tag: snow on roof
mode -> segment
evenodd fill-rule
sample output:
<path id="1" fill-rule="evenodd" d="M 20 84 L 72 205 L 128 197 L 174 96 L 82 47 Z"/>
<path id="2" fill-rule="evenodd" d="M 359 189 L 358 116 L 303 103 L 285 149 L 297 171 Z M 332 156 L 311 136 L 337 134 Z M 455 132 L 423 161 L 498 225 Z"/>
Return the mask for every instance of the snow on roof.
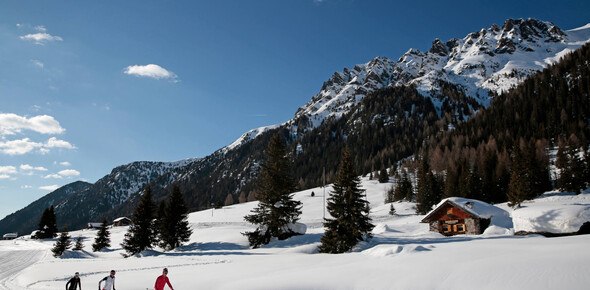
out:
<path id="1" fill-rule="evenodd" d="M 117 222 L 125 219 L 128 220 L 132 220 L 130 218 L 124 217 L 120 217 L 116 219 L 112 222 Z"/>
<path id="2" fill-rule="evenodd" d="M 439 207 L 448 202 L 460 208 L 472 216 L 487 219 L 491 219 L 490 225 L 494 225 L 506 228 L 513 228 L 512 220 L 508 212 L 500 208 L 482 201 L 458 197 L 450 197 L 440 201 L 433 210 L 428 213 L 423 220 L 425 220 L 436 211 Z"/>

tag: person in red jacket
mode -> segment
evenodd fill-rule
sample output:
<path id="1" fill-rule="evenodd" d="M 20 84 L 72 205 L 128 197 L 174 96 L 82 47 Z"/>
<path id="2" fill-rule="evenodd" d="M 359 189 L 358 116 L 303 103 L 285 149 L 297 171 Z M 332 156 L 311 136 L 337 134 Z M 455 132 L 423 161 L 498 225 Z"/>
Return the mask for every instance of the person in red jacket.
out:
<path id="1" fill-rule="evenodd" d="M 167 276 L 168 272 L 168 269 L 166 268 L 163 269 L 163 274 L 157 278 L 156 282 L 155 283 L 155 290 L 163 290 L 167 283 L 171 290 L 175 290 L 174 289 L 170 283 L 170 282 Z"/>

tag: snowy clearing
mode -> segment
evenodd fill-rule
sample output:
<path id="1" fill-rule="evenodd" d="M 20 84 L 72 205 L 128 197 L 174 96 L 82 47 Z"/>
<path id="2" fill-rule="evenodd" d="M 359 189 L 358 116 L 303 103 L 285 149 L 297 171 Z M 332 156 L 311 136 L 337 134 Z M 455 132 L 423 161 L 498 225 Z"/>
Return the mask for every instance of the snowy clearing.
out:
<path id="1" fill-rule="evenodd" d="M 62 289 L 74 272 L 79 271 L 84 290 L 96 286 L 99 280 L 107 275 L 109 270 L 116 269 L 116 289 L 152 289 L 156 278 L 164 267 L 168 267 L 171 283 L 177 290 L 188 289 L 586 289 L 590 279 L 586 271 L 590 266 L 590 253 L 587 249 L 590 239 L 590 235 L 547 238 L 537 235 L 521 237 L 511 235 L 516 230 L 540 231 L 549 229 L 560 232 L 575 231 L 579 224 L 590 217 L 590 191 L 578 195 L 550 192 L 515 211 L 503 204 L 497 206 L 512 214 L 515 228 L 506 228 L 498 225 L 488 228 L 483 236 L 463 235 L 448 237 L 428 231 L 428 225 L 420 222 L 423 216 L 414 215 L 415 205 L 407 202 L 394 203 L 396 216 L 388 216 L 389 204 L 383 203 L 385 192 L 391 185 L 363 179 L 362 185 L 371 204 L 371 215 L 375 226 L 371 242 L 359 244 L 352 252 L 338 255 L 320 254 L 316 251 L 323 233 L 323 189 L 317 188 L 296 193 L 295 198 L 303 202 L 303 213 L 300 221 L 307 226 L 306 234 L 283 241 L 275 241 L 259 249 L 249 249 L 246 238 L 241 233 L 254 228 L 242 219 L 254 207 L 255 203 L 238 204 L 220 209 L 190 213 L 189 220 L 194 230 L 190 243 L 179 249 L 165 253 L 159 248 L 142 253 L 141 257 L 123 258 L 121 244 L 127 227 L 111 228 L 112 249 L 96 253 L 90 250 L 97 230 L 82 230 L 69 233 L 73 239 L 82 235 L 86 251 L 68 252 L 61 258 L 54 258 L 49 251 L 55 240 L 41 241 L 28 240 L 24 237 L 11 241 L 0 241 L 0 289 Z"/>

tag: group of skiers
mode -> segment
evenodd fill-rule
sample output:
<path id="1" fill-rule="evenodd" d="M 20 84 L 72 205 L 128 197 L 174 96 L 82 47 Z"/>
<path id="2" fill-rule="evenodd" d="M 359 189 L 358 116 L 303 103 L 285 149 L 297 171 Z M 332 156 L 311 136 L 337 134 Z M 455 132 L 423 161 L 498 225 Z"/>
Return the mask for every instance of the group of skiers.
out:
<path id="1" fill-rule="evenodd" d="M 111 270 L 110 275 L 100 280 L 98 286 L 98 290 L 115 290 L 115 274 L 116 274 L 115 270 Z M 166 284 L 168 285 L 171 290 L 174 290 L 167 276 L 168 272 L 168 268 L 164 268 L 162 275 L 157 278 L 155 283 L 154 290 L 163 290 Z M 76 288 L 82 289 L 81 286 L 81 281 L 79 276 L 79 272 L 76 272 L 74 277 L 69 280 L 66 285 L 66 290 L 76 290 Z M 102 282 L 105 284 L 101 286 Z"/>

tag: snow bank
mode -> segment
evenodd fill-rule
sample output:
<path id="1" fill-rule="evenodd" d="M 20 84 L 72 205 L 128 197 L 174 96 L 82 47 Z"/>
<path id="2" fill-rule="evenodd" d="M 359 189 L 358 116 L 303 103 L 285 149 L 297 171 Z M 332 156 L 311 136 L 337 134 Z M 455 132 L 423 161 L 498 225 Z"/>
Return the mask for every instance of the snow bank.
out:
<path id="1" fill-rule="evenodd" d="M 569 233 L 578 231 L 583 223 L 590 222 L 590 193 L 585 193 L 578 195 L 571 193 L 548 192 L 540 198 L 524 204 L 521 208 L 513 210 L 512 215 L 515 231 L 540 232 L 563 233 Z"/>

